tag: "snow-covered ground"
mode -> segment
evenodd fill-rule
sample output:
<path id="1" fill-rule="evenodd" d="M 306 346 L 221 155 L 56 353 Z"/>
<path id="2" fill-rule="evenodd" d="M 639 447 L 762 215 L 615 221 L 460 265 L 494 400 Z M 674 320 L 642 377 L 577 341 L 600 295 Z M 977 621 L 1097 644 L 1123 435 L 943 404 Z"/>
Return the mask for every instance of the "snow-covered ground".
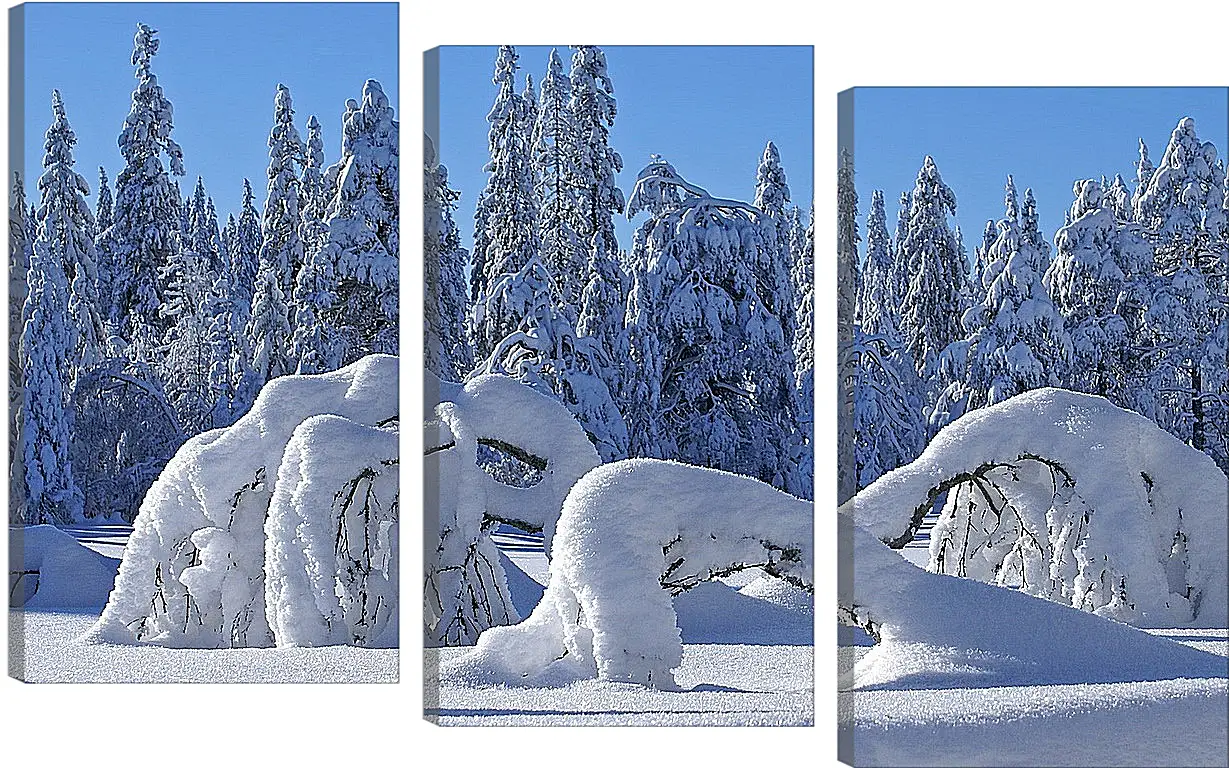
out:
<path id="1" fill-rule="evenodd" d="M 1229 757 L 1229 706 L 1226 677 L 1091 684 L 902 690 L 865 690 L 840 692 L 839 699 L 844 755 L 858 766 L 966 766 L 1225 766 Z M 1189 646 L 1224 656 L 1229 652 L 1229 629 L 1150 630 L 1150 634 L 1167 636 Z M 840 648 L 841 672 L 847 671 L 871 649 L 849 645 Z"/>
<path id="2" fill-rule="evenodd" d="M 398 681 L 398 650 L 334 646 L 313 648 L 175 649 L 154 646 L 87 643 L 82 639 L 98 619 L 132 527 L 117 524 L 92 527 L 84 526 L 50 531 L 44 536 L 36 529 L 25 529 L 27 556 L 55 551 L 59 562 L 67 557 L 102 566 L 90 569 L 93 581 L 83 578 L 80 568 L 73 579 L 41 579 L 32 604 L 53 606 L 10 611 L 10 674 L 29 682 L 84 683 L 104 682 L 313 683 L 394 683 Z M 69 598 L 76 600 L 84 594 L 86 605 L 69 610 L 57 607 Z M 36 542 L 52 541 L 53 546 L 36 546 Z M 91 558 L 88 549 L 105 556 Z M 83 546 L 72 546 L 70 536 Z"/>
<path id="3" fill-rule="evenodd" d="M 520 687 L 504 685 L 478 685 L 440 675 L 440 670 L 471 651 L 471 647 L 427 649 L 423 669 L 428 719 L 444 725 L 813 725 L 814 652 L 812 641 L 813 610 L 809 596 L 777 579 L 755 577 L 754 572 L 743 572 L 720 582 L 704 583 L 674 599 L 684 643 L 683 663 L 675 675 L 680 691 L 662 691 L 633 684 L 583 680 L 555 687 Z M 512 602 L 527 616 L 547 583 L 548 567 L 539 536 L 524 535 L 504 527 L 492 536 L 503 554 Z"/>
<path id="4" fill-rule="evenodd" d="M 1229 629 L 1179 627 L 1144 631 L 1226 659 L 1222 676 L 1177 676 L 1166 679 L 1051 685 L 978 686 L 971 670 L 949 669 L 948 680 L 969 675 L 968 686 L 914 685 L 906 675 L 872 690 L 842 690 L 838 695 L 841 756 L 857 766 L 1224 766 L 1229 764 Z M 872 640 L 857 628 L 839 627 L 838 672 L 845 679 L 873 647 Z M 930 533 L 939 515 L 927 515 L 913 541 L 899 551 L 903 558 L 923 569 L 927 565 Z M 1090 667 L 1114 667 L 1114 659 L 1090 659 Z"/>

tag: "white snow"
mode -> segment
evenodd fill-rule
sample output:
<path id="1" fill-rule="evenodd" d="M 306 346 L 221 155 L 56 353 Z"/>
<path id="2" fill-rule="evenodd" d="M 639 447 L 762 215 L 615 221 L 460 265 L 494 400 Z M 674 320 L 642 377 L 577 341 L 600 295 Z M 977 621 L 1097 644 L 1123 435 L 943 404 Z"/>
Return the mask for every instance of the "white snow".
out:
<path id="1" fill-rule="evenodd" d="M 1194 622 L 1201 626 L 1226 626 L 1229 582 L 1226 576 L 1228 481 L 1208 456 L 1184 444 L 1140 415 L 1117 408 L 1102 398 L 1055 389 L 1038 389 L 966 415 L 940 432 L 916 461 L 883 476 L 841 508 L 878 538 L 900 544 L 909 540 L 940 489 L 954 488 L 944 514 L 932 533 L 930 569 L 991 581 L 1141 626 L 1166 626 Z M 967 504 L 953 496 L 967 482 Z"/>
<path id="2" fill-rule="evenodd" d="M 81 544 L 72 536 L 50 525 L 10 527 L 10 577 L 9 586 L 12 605 L 28 611 L 65 610 L 96 610 L 105 604 L 115 578 L 118 561 L 95 552 Z"/>
<path id="3" fill-rule="evenodd" d="M 599 466 L 579 480 L 565 499 L 554 543 L 547 593 L 528 619 L 513 627 L 495 627 L 484 632 L 473 652 L 458 659 L 445 670 L 446 676 L 482 684 L 558 684 L 594 677 L 604 681 L 631 682 L 667 689 L 677 685 L 671 671 L 682 663 L 683 645 L 671 596 L 722 574 L 756 566 L 810 589 L 812 503 L 791 496 L 751 478 L 667 461 L 635 459 Z"/>
<path id="4" fill-rule="evenodd" d="M 124 555 L 114 590 L 96 628 L 96 639 L 103 642 L 150 643 L 179 647 L 219 647 L 268 646 L 277 643 L 278 605 L 272 607 L 273 628 L 266 622 L 265 569 L 283 578 L 285 561 L 278 559 L 278 541 L 266 548 L 266 530 L 287 534 L 276 515 L 265 529 L 271 500 L 280 490 L 283 501 L 271 511 L 295 510 L 295 493 L 309 498 L 320 492 L 312 482 L 332 482 L 338 478 L 314 469 L 278 476 L 287 454 L 302 471 L 307 448 L 329 451 L 342 430 L 334 429 L 317 445 L 303 445 L 310 432 L 295 432 L 307 419 L 322 414 L 334 414 L 329 426 L 343 419 L 368 428 L 359 440 L 349 436 L 340 444 L 351 448 L 345 465 L 354 471 L 373 449 L 383 459 L 397 456 L 385 437 L 373 441 L 374 427 L 397 418 L 397 358 L 372 355 L 338 371 L 322 375 L 281 377 L 265 386 L 251 411 L 230 428 L 200 434 L 181 448 L 146 495 Z M 340 580 L 343 563 L 323 557 L 302 564 L 318 585 L 333 575 Z M 395 522 L 395 503 L 388 518 L 388 491 L 379 494 L 386 504 L 382 522 Z M 373 443 L 364 450 L 357 448 L 365 439 Z"/>

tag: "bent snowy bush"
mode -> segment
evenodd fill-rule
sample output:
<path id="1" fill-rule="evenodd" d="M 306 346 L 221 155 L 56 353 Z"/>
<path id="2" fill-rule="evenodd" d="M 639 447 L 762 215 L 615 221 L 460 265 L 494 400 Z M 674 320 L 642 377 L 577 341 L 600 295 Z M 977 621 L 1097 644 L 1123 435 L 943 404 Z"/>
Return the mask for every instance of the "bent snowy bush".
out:
<path id="1" fill-rule="evenodd" d="M 674 688 L 673 670 L 682 663 L 682 644 L 672 597 L 707 580 L 753 567 L 812 591 L 812 503 L 789 495 L 755 479 L 714 470 L 654 459 L 633 459 L 600 466 L 584 476 L 567 495 L 558 523 L 547 591 L 529 618 L 516 626 L 491 628 L 482 635 L 474 651 L 459 659 L 451 673 L 467 679 L 517 684 L 586 678 L 637 683 L 662 688 Z"/>
<path id="2" fill-rule="evenodd" d="M 438 519 L 427 519 L 425 531 L 438 531 L 438 546 L 425 559 L 424 631 L 427 646 L 473 644 L 484 629 L 520 620 L 508 592 L 505 573 L 489 533 L 502 522 L 526 531 L 543 533 L 548 554 L 564 497 L 577 479 L 600 462 L 598 454 L 571 413 L 555 400 L 507 377 L 496 375 L 479 376 L 463 386 L 441 382 L 428 372 L 428 387 L 438 387 L 440 401 L 434 408 L 435 419 L 426 424 L 426 477 L 438 482 L 437 505 L 428 504 L 428 516 L 438 512 Z M 479 464 L 479 451 L 485 448 L 500 450 L 534 470 L 536 482 L 523 488 L 499 482 Z"/>
<path id="3" fill-rule="evenodd" d="M 397 358 L 377 354 L 325 375 L 279 377 L 265 386 L 250 412 L 229 428 L 203 433 L 184 444 L 146 494 L 125 552 L 113 592 L 92 634 L 100 641 L 208 648 L 337 643 L 381 645 L 396 641 L 397 414 Z"/>
<path id="4" fill-rule="evenodd" d="M 929 570 L 987 581 L 1139 626 L 1168 626 L 1193 622 L 1222 627 L 1227 618 L 1226 521 L 1228 479 L 1211 460 L 1137 414 L 1116 407 L 1103 398 L 1046 387 L 967 414 L 941 431 L 917 460 L 880 478 L 841 508 L 890 546 L 900 547 L 912 539 L 924 516 L 945 493 L 945 507 L 931 535 Z"/>
<path id="5" fill-rule="evenodd" d="M 989 584 L 921 570 L 876 539 L 872 533 L 841 513 L 837 524 L 848 547 L 843 554 L 853 565 L 852 584 L 841 584 L 838 615 L 844 623 L 860 626 L 879 641 L 840 682 L 841 688 L 953 688 L 1130 682 L 1191 677 L 1229 677 L 1227 659 L 1067 606 Z"/>

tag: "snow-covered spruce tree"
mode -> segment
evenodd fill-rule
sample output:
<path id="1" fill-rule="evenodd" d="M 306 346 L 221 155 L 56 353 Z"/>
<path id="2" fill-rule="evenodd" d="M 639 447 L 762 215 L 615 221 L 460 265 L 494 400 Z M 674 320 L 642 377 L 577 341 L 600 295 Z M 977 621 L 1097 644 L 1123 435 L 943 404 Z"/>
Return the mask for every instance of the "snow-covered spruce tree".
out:
<path id="1" fill-rule="evenodd" d="M 1056 256 L 1043 281 L 1055 305 L 1061 311 L 1072 346 L 1072 361 L 1063 383 L 1067 388 L 1107 397 L 1117 404 L 1125 404 L 1124 391 L 1129 355 L 1127 322 L 1116 310 L 1125 287 L 1133 258 L 1126 251 L 1132 241 L 1125 222 L 1120 223 L 1118 206 L 1121 201 L 1106 195 L 1099 182 L 1090 179 L 1076 182 L 1073 188 L 1075 198 L 1068 215 L 1070 222 L 1055 234 Z"/>
<path id="2" fill-rule="evenodd" d="M 626 300 L 623 291 L 625 277 L 616 259 L 605 252 L 605 239 L 595 234 L 591 241 L 585 272 L 587 279 L 580 297 L 579 317 L 575 329 L 579 336 L 591 339 L 596 343 L 607 361 L 600 371 L 608 388 L 618 401 L 626 386 L 623 367 L 619 362 L 627 360 L 628 342 L 624 327 Z"/>
<path id="3" fill-rule="evenodd" d="M 1104 191 L 1103 195 L 1108 206 L 1119 222 L 1132 221 L 1131 192 L 1120 174 L 1116 174 L 1114 180 L 1108 190 Z"/>
<path id="4" fill-rule="evenodd" d="M 771 220 L 775 234 L 776 248 L 767 250 L 766 257 L 756 268 L 761 298 L 768 303 L 770 312 L 780 318 L 787 346 L 793 346 L 795 333 L 795 321 L 793 309 L 797 304 L 791 272 L 792 263 L 789 224 L 786 214 L 786 207 L 790 201 L 790 194 L 784 170 L 781 165 L 778 150 L 770 140 L 766 146 L 757 170 L 756 189 L 754 204 Z"/>
<path id="5" fill-rule="evenodd" d="M 68 121 L 59 91 L 52 91 L 54 121 L 46 133 L 44 164 L 45 171 L 37 182 L 41 197 L 36 216 L 39 223 L 39 239 L 61 265 L 68 285 L 68 318 L 72 325 L 72 344 L 67 351 L 69 362 L 65 380 L 68 396 L 82 370 L 87 370 L 106 356 L 104 330 L 98 307 L 97 282 L 97 256 L 91 232 L 94 227 L 93 213 L 84 197 L 90 193 L 85 179 L 74 171 L 73 148 L 77 140 Z"/>
<path id="6" fill-rule="evenodd" d="M 793 310 L 795 330 L 793 349 L 794 353 L 794 383 L 798 414 L 798 430 L 803 440 L 797 457 L 799 475 L 811 484 L 796 495 L 811 499 L 813 495 L 814 463 L 814 336 L 813 328 L 814 307 L 814 207 L 812 203 L 806 228 L 799 239 L 791 238 L 792 248 L 797 255 L 792 273 L 795 287 L 796 304 Z"/>
<path id="7" fill-rule="evenodd" d="M 252 366 L 254 344 L 247 332 L 252 316 L 262 240 L 259 214 L 254 204 L 254 197 L 249 181 L 244 179 L 240 216 L 236 222 L 229 253 L 229 295 L 231 303 L 232 333 L 236 341 L 236 352 L 230 375 L 237 387 L 235 410 L 244 413 L 254 400 L 263 380 L 256 375 Z"/>
<path id="8" fill-rule="evenodd" d="M 327 240 L 328 228 L 324 221 L 331 198 L 331 191 L 326 184 L 324 176 L 325 162 L 324 148 L 320 124 L 315 115 L 310 115 L 307 124 L 307 136 L 305 144 L 304 166 L 301 182 L 300 199 L 303 222 L 300 236 L 305 248 L 305 257 L 309 259 L 319 251 Z"/>
<path id="9" fill-rule="evenodd" d="M 179 424 L 192 435 L 228 423 L 236 389 L 228 372 L 234 356 L 235 340 L 230 326 L 232 316 L 228 280 L 221 270 L 222 261 L 218 251 L 216 218 L 202 181 L 199 176 L 190 207 L 189 229 L 183 245 L 164 270 L 167 287 L 166 300 L 161 310 L 171 323 L 158 364 L 167 398 L 176 412 Z"/>
<path id="10" fill-rule="evenodd" d="M 294 305 L 293 291 L 295 278 L 304 261 L 304 248 L 301 233 L 302 220 L 300 192 L 299 169 L 305 162 L 305 149 L 294 123 L 294 110 L 289 87 L 279 83 L 275 97 L 274 122 L 268 141 L 270 159 L 267 171 L 268 185 L 261 226 L 262 242 L 260 257 L 262 264 L 270 264 L 277 274 L 281 291 L 289 307 Z"/>
<path id="11" fill-rule="evenodd" d="M 1141 200 L 1149 186 L 1155 169 L 1150 159 L 1147 146 L 1142 138 L 1139 138 L 1139 157 L 1135 164 L 1137 170 L 1136 175 L 1136 184 L 1131 203 L 1133 220 L 1140 221 L 1141 211 Z"/>
<path id="12" fill-rule="evenodd" d="M 590 254 L 577 230 L 588 230 L 589 224 L 584 214 L 583 197 L 580 187 L 580 147 L 575 123 L 571 110 L 571 82 L 565 75 L 557 52 L 552 49 L 546 75 L 541 84 L 541 95 L 532 136 L 532 162 L 535 196 L 539 206 L 538 221 L 539 253 L 555 284 L 552 288 L 557 306 L 574 325 L 580 315 L 581 293 L 586 288 L 587 266 Z"/>
<path id="13" fill-rule="evenodd" d="M 530 159 L 530 138 L 523 132 L 525 105 L 521 96 L 514 91 L 518 57 L 513 46 L 500 46 L 492 82 L 499 88 L 496 99 L 488 115 L 490 160 L 483 169 L 489 175 L 476 212 L 471 293 L 474 300 L 469 321 L 469 334 L 475 350 L 475 359 L 486 359 L 500 341 L 519 328 L 521 318 L 501 314 L 490 302 L 492 285 L 502 276 L 518 273 L 539 249 L 537 230 L 537 212 Z"/>
<path id="14" fill-rule="evenodd" d="M 802 476 L 792 459 L 793 443 L 799 441 L 795 403 L 792 350 L 785 345 L 779 319 L 772 315 L 758 295 L 754 266 L 775 243 L 768 218 L 748 203 L 714 197 L 680 177 L 671 165 L 658 157 L 640 173 L 629 202 L 629 216 L 645 210 L 649 216 L 635 234 L 632 257 L 639 266 L 628 313 L 631 358 L 642 366 L 629 373 L 634 382 L 646 382 L 643 393 L 651 399 L 633 409 L 631 431 L 635 436 L 655 435 L 658 445 L 633 444 L 637 450 L 756 477 L 797 494 L 809 493 L 810 478 Z"/>
<path id="15" fill-rule="evenodd" d="M 330 369 L 326 351 L 330 345 L 320 319 L 320 310 L 331 302 L 332 273 L 327 266 L 320 263 L 320 252 L 328 240 L 328 224 L 324 221 L 331 199 L 331 188 L 325 179 L 323 143 L 319 121 L 313 114 L 307 122 L 308 133 L 305 145 L 305 158 L 300 193 L 302 220 L 300 237 L 304 247 L 304 264 L 295 277 L 292 325 L 293 331 L 291 358 L 298 373 L 306 374 L 323 372 Z"/>
<path id="16" fill-rule="evenodd" d="M 324 327 L 326 349 L 321 352 L 326 371 L 341 366 L 373 353 L 397 354 L 398 345 L 399 193 L 399 125 L 379 82 L 369 79 L 364 83 L 362 101 L 347 111 L 343 126 L 342 155 L 336 167 L 339 185 L 328 212 L 329 236 L 313 266 L 320 281 L 330 279 L 330 303 L 317 309 L 317 316 Z"/>
<path id="17" fill-rule="evenodd" d="M 856 491 L 856 477 L 853 423 L 855 388 L 855 360 L 852 347 L 857 329 L 856 300 L 861 282 L 858 258 L 858 243 L 861 239 L 858 232 L 857 213 L 858 199 L 854 179 L 853 158 L 847 149 L 842 149 L 838 168 L 837 191 L 837 323 L 838 393 L 839 408 L 837 422 L 838 499 L 841 503 Z"/>
<path id="18" fill-rule="evenodd" d="M 908 231 L 909 214 L 912 202 L 912 191 L 905 191 L 900 194 L 897 223 L 893 235 L 893 287 L 894 295 L 898 297 L 898 307 L 903 308 L 903 301 L 908 292 L 910 275 L 902 250 Z"/>
<path id="19" fill-rule="evenodd" d="M 956 214 L 956 197 L 943 181 L 933 159 L 927 155 L 918 174 L 915 187 L 910 197 L 909 221 L 903 242 L 898 243 L 898 258 L 905 270 L 908 286 L 902 302 L 902 329 L 906 346 L 924 380 L 930 379 L 937 368 L 939 356 L 950 343 L 962 337 L 960 295 L 968 265 L 961 260 L 946 218 Z"/>
<path id="20" fill-rule="evenodd" d="M 256 281 L 256 287 L 250 318 L 246 328 L 246 336 L 251 346 L 250 364 L 256 392 L 266 382 L 294 371 L 288 360 L 285 352 L 289 344 L 292 332 L 287 318 L 288 310 L 285 296 L 281 290 L 279 269 L 274 263 L 262 260 Z M 246 385 L 241 395 L 247 395 Z"/>
<path id="21" fill-rule="evenodd" d="M 73 382 L 79 370 L 76 356 L 81 346 L 81 332 L 90 328 L 78 324 L 83 306 L 74 307 L 73 287 L 77 281 L 68 274 L 70 268 L 84 279 L 82 263 L 92 263 L 93 245 L 87 233 L 93 217 L 83 197 L 88 188 L 84 179 L 73 171 L 72 147 L 76 140 L 68 124 L 58 90 L 53 92 L 52 105 L 55 118 L 46 135 L 43 175 L 39 178 L 40 201 L 36 211 L 38 229 L 28 273 L 28 293 L 23 311 L 21 366 L 24 376 L 23 410 L 24 465 L 27 500 L 26 522 L 64 524 L 83 520 L 83 497 L 73 475 L 70 447 L 74 415 L 69 405 Z"/>
<path id="22" fill-rule="evenodd" d="M 853 408 L 851 421 L 856 489 L 861 489 L 885 472 L 909 462 L 920 452 L 926 435 L 920 420 L 922 410 L 921 383 L 900 336 L 899 301 L 893 294 L 893 265 L 882 192 L 877 190 L 872 193 L 872 204 L 867 223 L 867 253 L 857 308 L 858 323 L 851 346 L 847 353 L 853 372 Z"/>
<path id="23" fill-rule="evenodd" d="M 942 378 L 946 386 L 930 416 L 931 434 L 968 411 L 998 403 L 1022 392 L 1041 387 L 1058 385 L 1066 374 L 1072 352 L 1061 314 L 1055 307 L 1043 283 L 1044 256 L 1018 207 L 1014 184 L 1009 175 L 1006 187 L 1005 216 L 998 224 L 998 236 L 988 255 L 989 265 L 983 278 L 989 280 L 983 301 L 963 314 L 964 338 L 944 350 L 940 364 Z"/>
<path id="24" fill-rule="evenodd" d="M 491 303 L 498 310 L 523 319 L 520 328 L 501 341 L 474 375 L 498 373 L 515 378 L 543 393 L 556 398 L 574 415 L 605 462 L 627 457 L 628 446 L 627 429 L 606 383 L 605 367 L 611 364 L 605 352 L 594 339 L 577 335 L 566 317 L 553 306 L 549 271 L 536 255 L 517 274 L 504 276 L 491 287 Z"/>
<path id="25" fill-rule="evenodd" d="M 1040 254 L 1041 274 L 1048 270 L 1051 260 L 1051 245 L 1041 233 L 1039 227 L 1039 221 L 1036 202 L 1031 189 L 1026 187 L 1024 201 L 1020 213 L 1021 237 L 1035 250 Z"/>
<path id="26" fill-rule="evenodd" d="M 424 301 L 425 333 L 424 348 L 426 368 L 444 381 L 460 381 L 473 367 L 473 356 L 465 335 L 465 320 L 467 301 L 464 271 L 469 253 L 460 245 L 460 234 L 453 217 L 461 193 L 448 187 L 447 168 L 439 163 L 433 142 L 424 134 L 424 252 Z"/>
<path id="27" fill-rule="evenodd" d="M 8 363 L 9 389 L 9 523 L 19 523 L 25 520 L 26 501 L 25 478 L 22 460 L 24 454 L 23 423 L 24 380 L 21 348 L 23 311 L 28 293 L 28 272 L 30 264 L 35 223 L 30 217 L 25 201 L 25 189 L 20 173 L 14 170 L 9 209 L 9 316 L 8 324 L 9 354 Z"/>
<path id="28" fill-rule="evenodd" d="M 974 250 L 974 262 L 971 281 L 973 285 L 976 298 L 974 304 L 979 304 L 984 297 L 984 290 L 987 284 L 985 278 L 988 267 L 991 249 L 997 237 L 997 228 L 993 220 L 987 220 L 981 243 Z"/>
<path id="29" fill-rule="evenodd" d="M 613 224 L 613 216 L 624 212 L 624 196 L 616 184 L 614 176 L 624 168 L 621 156 L 609 145 L 609 133 L 616 117 L 617 107 L 604 53 L 599 46 L 574 46 L 570 72 L 571 90 L 570 110 L 575 122 L 578 152 L 576 163 L 585 223 L 577 232 L 582 243 L 590 243 L 593 236 L 598 233 L 605 241 L 605 252 L 613 257 L 618 250 Z"/>
<path id="30" fill-rule="evenodd" d="M 99 166 L 99 185 L 95 216 L 95 226 L 96 234 L 100 234 L 111 226 L 114 220 L 113 207 L 113 200 L 108 178 L 104 167 Z"/>
<path id="31" fill-rule="evenodd" d="M 899 298 L 893 293 L 892 272 L 893 262 L 890 236 L 888 232 L 882 191 L 876 189 L 872 194 L 871 209 L 867 217 L 866 232 L 867 249 L 862 274 L 863 278 L 857 298 L 855 317 L 864 332 L 872 334 L 884 332 L 889 328 L 899 329 Z"/>
<path id="32" fill-rule="evenodd" d="M 1207 450 L 1209 429 L 1220 433 L 1224 427 L 1209 420 L 1208 404 L 1223 413 L 1224 345 L 1220 339 L 1226 311 L 1224 288 L 1226 246 L 1223 239 L 1224 172 L 1212 143 L 1199 141 L 1192 118 L 1181 119 L 1136 208 L 1137 217 L 1154 249 L 1155 278 L 1151 292 L 1153 300 L 1143 316 L 1139 374 L 1148 382 L 1145 388 L 1153 396 L 1143 411 L 1155 421 L 1199 450 Z"/>
<path id="33" fill-rule="evenodd" d="M 126 165 L 116 179 L 114 224 L 99 237 L 104 255 L 101 270 L 106 276 L 102 285 L 109 286 L 107 319 L 127 344 L 127 353 L 132 359 L 150 362 L 166 327 L 158 312 L 165 286 L 159 285 L 158 274 L 177 248 L 181 204 L 178 190 L 163 165 L 162 156 L 166 156 L 170 174 L 183 175 L 182 150 L 172 139 L 173 111 L 150 67 L 159 45 L 154 29 L 138 23 L 131 63 L 136 67 L 137 87 L 133 92 L 130 110 L 118 141 Z"/>

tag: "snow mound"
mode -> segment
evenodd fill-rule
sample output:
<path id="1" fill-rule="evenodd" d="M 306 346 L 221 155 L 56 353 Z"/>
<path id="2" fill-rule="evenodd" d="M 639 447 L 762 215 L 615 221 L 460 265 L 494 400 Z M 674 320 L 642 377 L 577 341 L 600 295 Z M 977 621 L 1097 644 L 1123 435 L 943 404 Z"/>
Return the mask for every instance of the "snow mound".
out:
<path id="1" fill-rule="evenodd" d="M 374 354 L 330 374 L 278 377 L 264 387 L 250 412 L 229 428 L 204 433 L 187 442 L 171 460 L 145 496 L 121 564 L 114 591 L 91 635 L 96 641 L 215 648 L 329 643 L 382 644 L 381 629 L 396 626 L 397 414 L 397 358 Z"/>
<path id="2" fill-rule="evenodd" d="M 440 381 L 428 372 L 428 388 L 438 387 L 440 401 L 434 408 L 434 419 L 425 425 L 426 477 L 438 486 L 429 486 L 439 503 L 427 505 L 425 530 L 439 530 L 437 550 L 425 558 L 424 632 L 427 646 L 470 645 L 486 628 L 514 623 L 520 619 L 509 592 L 507 577 L 491 534 L 501 522 L 529 532 L 542 532 L 548 557 L 563 500 L 577 479 L 599 464 L 598 454 L 579 423 L 559 402 L 501 374 L 476 377 L 463 386 Z M 528 487 L 516 487 L 496 481 L 478 462 L 480 445 L 513 455 L 540 470 L 541 480 Z"/>
<path id="3" fill-rule="evenodd" d="M 480 636 L 475 650 L 452 663 L 445 673 L 470 682 L 542 685 L 595 677 L 604 681 L 629 682 L 665 689 L 675 687 L 672 671 L 682 663 L 682 641 L 672 597 L 713 578 L 755 566 L 810 591 L 812 576 L 812 505 L 754 479 L 710 469 L 651 459 L 633 459 L 599 466 L 577 482 L 565 499 L 557 530 L 547 592 L 527 620 L 515 626 L 490 628 Z"/>
<path id="4" fill-rule="evenodd" d="M 1133 682 L 1171 679 L 1229 677 L 1229 660 L 1077 609 L 985 583 L 922 571 L 842 513 L 838 523 L 844 535 L 852 535 L 853 592 L 840 600 L 842 618 L 867 630 L 880 640 L 840 682 L 843 689 L 973 688 L 1003 686 Z"/>
<path id="5" fill-rule="evenodd" d="M 880 478 L 841 507 L 844 512 L 894 548 L 910 542 L 925 515 L 945 492 L 947 501 L 931 536 L 929 569 L 1023 590 L 1031 594 L 1139 626 L 1225 626 L 1229 605 L 1227 509 L 1229 505 L 1229 481 L 1208 456 L 1186 445 L 1140 415 L 1118 408 L 1101 397 L 1048 388 L 1030 391 L 993 406 L 973 411 L 941 430 L 917 460 Z"/>
<path id="6" fill-rule="evenodd" d="M 99 554 L 80 544 L 75 538 L 50 524 L 10 528 L 10 604 L 28 611 L 52 611 L 96 610 L 105 604 L 116 576 L 118 561 Z"/>

